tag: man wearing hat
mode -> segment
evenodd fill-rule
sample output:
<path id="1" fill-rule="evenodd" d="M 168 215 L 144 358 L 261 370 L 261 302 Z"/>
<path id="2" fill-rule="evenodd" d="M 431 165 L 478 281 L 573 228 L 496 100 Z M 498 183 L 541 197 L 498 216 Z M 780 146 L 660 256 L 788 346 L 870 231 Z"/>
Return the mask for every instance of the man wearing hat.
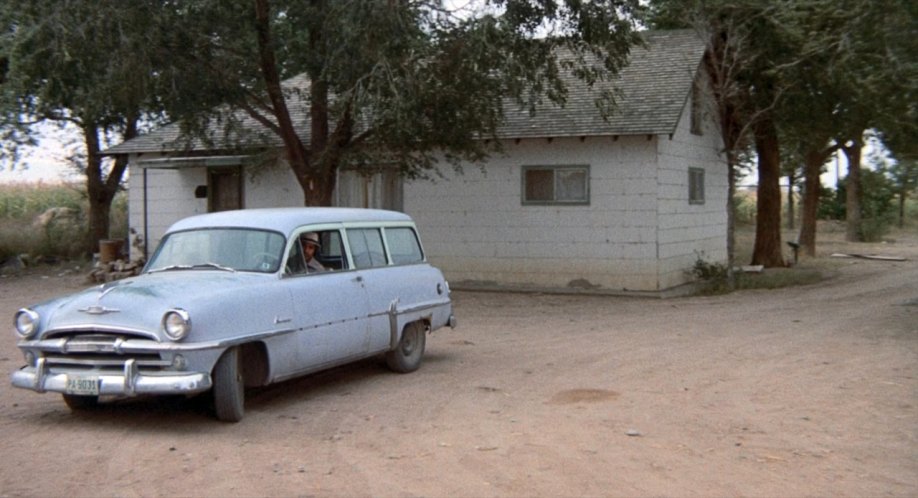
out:
<path id="1" fill-rule="evenodd" d="M 314 256 L 321 246 L 318 234 L 314 232 L 308 232 L 301 239 L 306 261 L 307 273 L 314 273 L 327 271 L 326 269 Z"/>

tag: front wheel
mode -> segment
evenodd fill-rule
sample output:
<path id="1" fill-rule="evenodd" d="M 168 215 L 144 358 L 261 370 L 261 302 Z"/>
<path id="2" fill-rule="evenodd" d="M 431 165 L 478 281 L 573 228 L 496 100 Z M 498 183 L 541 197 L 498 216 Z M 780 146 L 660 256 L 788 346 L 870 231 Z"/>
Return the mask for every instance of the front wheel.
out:
<path id="1" fill-rule="evenodd" d="M 386 353 L 386 363 L 391 370 L 401 373 L 407 373 L 415 371 L 420 367 L 425 348 L 427 326 L 422 322 L 414 322 L 407 325 L 403 331 L 402 336 L 396 348 Z"/>
<path id="2" fill-rule="evenodd" d="M 227 350 L 218 361 L 213 370 L 213 393 L 215 413 L 218 420 L 229 422 L 238 422 L 244 417 L 244 381 L 240 362 L 241 358 L 239 347 L 234 347 Z"/>

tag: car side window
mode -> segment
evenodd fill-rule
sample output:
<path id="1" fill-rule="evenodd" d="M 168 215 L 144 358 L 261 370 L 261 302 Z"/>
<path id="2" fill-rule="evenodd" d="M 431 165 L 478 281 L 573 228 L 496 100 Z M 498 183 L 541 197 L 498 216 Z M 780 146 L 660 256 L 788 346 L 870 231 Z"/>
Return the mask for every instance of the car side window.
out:
<path id="1" fill-rule="evenodd" d="M 337 230 L 331 230 L 327 231 L 322 231 L 318 232 L 321 242 L 321 247 L 316 257 L 328 270 L 340 270 L 348 268 L 347 258 L 342 243 L 342 238 L 341 233 Z"/>
<path id="2" fill-rule="evenodd" d="M 292 245 L 287 259 L 284 273 L 288 275 L 293 275 L 306 273 L 305 261 L 301 245 L 298 241 Z"/>
<path id="3" fill-rule="evenodd" d="M 383 266 L 387 265 L 387 261 L 384 248 L 381 234 L 379 229 L 370 228 L 347 229 L 349 248 L 354 261 L 355 267 L 359 269 Z"/>
<path id="4" fill-rule="evenodd" d="M 423 257 L 416 233 L 413 229 L 406 227 L 398 228 L 386 228 L 385 233 L 392 260 L 394 264 L 408 264 L 423 262 Z"/>
<path id="5" fill-rule="evenodd" d="M 342 241 L 342 233 L 338 230 L 307 230 L 297 233 L 288 255 L 285 270 L 285 275 L 299 275 L 323 273 L 329 271 L 348 269 L 348 264 Z M 307 252 L 307 244 L 311 250 Z"/>

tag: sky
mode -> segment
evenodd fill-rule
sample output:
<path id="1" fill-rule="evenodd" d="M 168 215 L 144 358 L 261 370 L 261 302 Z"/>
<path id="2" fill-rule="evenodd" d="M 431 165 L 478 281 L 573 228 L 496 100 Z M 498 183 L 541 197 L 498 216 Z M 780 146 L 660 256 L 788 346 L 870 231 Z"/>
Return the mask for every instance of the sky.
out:
<path id="1" fill-rule="evenodd" d="M 77 149 L 80 137 L 76 130 L 72 128 L 62 130 L 54 126 L 46 125 L 36 125 L 41 127 L 39 143 L 34 147 L 25 147 L 20 151 L 21 157 L 16 165 L 12 165 L 7 162 L 0 162 L 0 184 L 9 183 L 55 183 L 75 181 L 80 181 L 83 177 L 67 162 L 67 157 Z"/>

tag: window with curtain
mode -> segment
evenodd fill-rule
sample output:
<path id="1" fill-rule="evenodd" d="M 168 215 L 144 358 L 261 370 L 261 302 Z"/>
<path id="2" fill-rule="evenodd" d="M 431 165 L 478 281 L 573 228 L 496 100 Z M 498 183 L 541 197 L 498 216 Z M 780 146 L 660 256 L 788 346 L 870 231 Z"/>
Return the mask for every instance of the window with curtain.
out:
<path id="1" fill-rule="evenodd" d="M 523 189 L 522 201 L 524 205 L 536 205 L 557 204 L 580 205 L 589 204 L 589 166 L 523 166 Z"/>

